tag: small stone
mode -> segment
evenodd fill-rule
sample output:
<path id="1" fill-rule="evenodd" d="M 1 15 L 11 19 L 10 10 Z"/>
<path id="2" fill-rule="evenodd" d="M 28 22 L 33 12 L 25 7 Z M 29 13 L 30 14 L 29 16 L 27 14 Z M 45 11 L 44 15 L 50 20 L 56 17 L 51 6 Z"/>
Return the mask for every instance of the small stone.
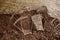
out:
<path id="1" fill-rule="evenodd" d="M 41 18 L 40 14 L 38 14 L 33 16 L 32 17 L 32 21 L 33 21 L 35 25 L 37 30 L 44 30 L 42 24 L 42 16 Z"/>

